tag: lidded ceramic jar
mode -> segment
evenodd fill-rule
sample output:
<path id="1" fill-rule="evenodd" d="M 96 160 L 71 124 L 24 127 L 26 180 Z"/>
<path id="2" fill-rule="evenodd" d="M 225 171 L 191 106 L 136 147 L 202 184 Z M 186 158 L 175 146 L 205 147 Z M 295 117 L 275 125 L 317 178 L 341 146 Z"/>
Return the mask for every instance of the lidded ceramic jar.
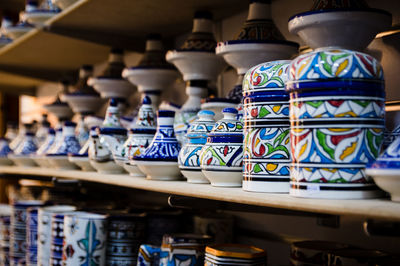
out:
<path id="1" fill-rule="evenodd" d="M 180 145 L 177 139 L 176 139 L 173 127 L 175 112 L 167 110 L 159 110 L 157 113 L 157 131 L 152 141 L 146 150 L 142 154 L 133 157 L 133 161 L 139 168 L 142 172 L 146 174 L 147 179 L 158 180 L 176 180 L 181 178 L 181 177 L 178 165 L 178 156 L 180 149 Z"/>
<path id="2" fill-rule="evenodd" d="M 231 65 L 237 70 L 238 78 L 236 85 L 230 92 L 228 98 L 234 99 L 238 102 L 241 102 L 242 96 L 242 87 L 243 77 L 248 69 L 258 64 L 274 60 L 290 59 L 292 55 L 296 54 L 298 49 L 298 44 L 290 41 L 286 41 L 283 36 L 275 25 L 271 17 L 270 4 L 271 0 L 251 0 L 247 19 L 235 40 L 217 43 L 216 54 L 223 57 L 227 63 Z"/>
<path id="3" fill-rule="evenodd" d="M 212 186 L 229 187 L 242 187 L 243 151 L 243 125 L 237 118 L 238 111 L 233 108 L 224 108 L 223 113 L 224 117 L 215 124 L 213 130 L 208 135 L 207 141 L 200 153 L 200 160 L 202 172 L 210 182 Z"/>
<path id="4" fill-rule="evenodd" d="M 89 78 L 87 83 L 89 86 L 93 86 L 96 91 L 99 92 L 102 98 L 127 98 L 133 91 L 133 86 L 129 82 L 122 78 L 122 72 L 125 67 L 123 58 L 124 54 L 123 50 L 115 48 L 113 48 L 110 53 L 107 66 L 101 75 L 97 77 L 93 77 Z"/>
<path id="5" fill-rule="evenodd" d="M 76 164 L 83 171 L 95 171 L 95 169 L 91 166 L 89 158 L 88 150 L 89 150 L 90 143 L 92 143 L 92 137 L 95 136 L 97 137 L 97 133 L 96 130 L 97 126 L 95 126 L 90 129 L 89 134 L 89 138 L 81 148 L 78 153 L 69 153 L 68 156 L 68 160 L 72 163 Z"/>
<path id="6" fill-rule="evenodd" d="M 186 144 L 182 148 L 179 154 L 178 163 L 179 161 L 179 167 L 184 177 L 186 177 L 189 183 L 209 183 L 209 181 L 204 175 L 201 170 L 200 163 L 200 154 L 202 147 L 206 144 L 207 140 L 207 134 L 210 133 L 215 124 L 214 116 L 214 112 L 206 110 L 200 110 L 197 115 L 198 119 L 191 123 L 186 136 L 188 140 Z"/>
<path id="7" fill-rule="evenodd" d="M 247 191 L 281 193 L 289 193 L 290 169 L 291 158 L 289 112 L 289 95 L 285 90 L 285 85 L 288 79 L 290 60 L 282 60 L 268 62 L 255 66 L 248 71 L 245 76 L 243 88 L 244 104 L 244 158 L 243 189 Z"/>
<path id="8" fill-rule="evenodd" d="M 5 16 L 3 16 L 1 27 L 1 33 L 10 38 L 13 40 L 17 39 L 31 30 L 34 29 L 34 26 L 26 21 L 23 16 L 23 12 L 20 12 L 20 18 L 18 23 L 14 25 L 12 18 Z"/>
<path id="9" fill-rule="evenodd" d="M 321 48 L 313 52 L 301 55 L 292 61 L 290 66 L 289 79 L 286 85 L 286 89 L 290 94 L 290 107 L 291 139 L 293 162 L 291 170 L 291 195 L 300 197 L 345 199 L 352 198 L 369 198 L 379 196 L 379 190 L 369 177 L 365 173 L 365 166 L 373 162 L 378 156 L 383 138 L 385 112 L 384 107 L 385 96 L 383 71 L 379 62 L 370 55 L 359 52 L 337 48 Z"/>
<path id="10" fill-rule="evenodd" d="M 23 166 L 27 167 L 36 166 L 35 162 L 32 160 L 31 155 L 35 153 L 37 149 L 37 148 L 34 137 L 34 133 L 28 131 L 27 133 L 26 131 L 24 137 L 18 146 L 14 151 L 13 153 L 8 153 L 8 158 L 12 160 L 15 164 L 19 166 Z"/>

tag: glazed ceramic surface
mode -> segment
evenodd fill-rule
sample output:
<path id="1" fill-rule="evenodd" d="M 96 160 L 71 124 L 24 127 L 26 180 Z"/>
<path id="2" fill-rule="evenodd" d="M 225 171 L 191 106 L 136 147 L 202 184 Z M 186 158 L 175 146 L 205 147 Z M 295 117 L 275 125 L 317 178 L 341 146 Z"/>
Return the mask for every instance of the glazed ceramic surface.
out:
<path id="1" fill-rule="evenodd" d="M 38 209 L 37 207 L 27 208 L 27 213 L 26 234 L 26 241 L 27 239 L 26 246 L 26 265 L 29 266 L 36 266 L 38 261 L 37 260 L 37 255 L 38 249 L 37 251 L 38 235 Z"/>
<path id="2" fill-rule="evenodd" d="M 11 165 L 13 164 L 11 160 L 7 158 L 8 154 L 10 154 L 12 151 L 9 146 L 9 140 L 5 138 L 0 138 L 0 164 L 3 165 Z"/>
<path id="3" fill-rule="evenodd" d="M 154 266 L 159 265 L 160 254 L 162 249 L 158 246 L 143 244 L 141 244 L 139 250 L 137 265 L 140 266 Z"/>
<path id="4" fill-rule="evenodd" d="M 180 145 L 174 134 L 173 124 L 175 113 L 174 111 L 159 110 L 157 114 L 157 130 L 154 138 L 147 149 L 141 154 L 133 158 L 134 163 L 138 166 L 141 171 L 146 174 L 148 179 L 161 180 L 175 180 L 180 179 L 180 173 L 178 165 L 178 156 L 180 148 Z"/>
<path id="5" fill-rule="evenodd" d="M 63 265 L 68 266 L 85 265 L 93 265 L 106 266 L 106 248 L 107 226 L 106 216 L 97 214 L 81 212 L 77 212 L 74 214 L 66 215 L 64 219 L 64 235 L 63 258 Z"/>
<path id="6" fill-rule="evenodd" d="M 52 226 L 51 219 L 54 214 L 59 214 L 67 212 L 71 212 L 76 210 L 76 207 L 72 206 L 64 205 L 56 205 L 54 206 L 44 207 L 39 209 L 38 214 L 38 255 L 37 253 L 38 259 L 38 265 L 45 266 L 49 266 L 50 264 L 51 247 L 52 233 Z"/>
<path id="7" fill-rule="evenodd" d="M 57 6 L 61 9 L 63 10 L 74 4 L 74 3 L 78 1 L 79 0 L 52 0 L 52 3 Z"/>
<path id="8" fill-rule="evenodd" d="M 8 153 L 8 158 L 12 160 L 16 165 L 24 167 L 28 167 L 37 166 L 31 157 L 36 151 L 37 147 L 34 140 L 34 134 L 29 132 L 27 132 L 22 140 L 18 146 L 14 151 L 13 153 Z"/>
<path id="9" fill-rule="evenodd" d="M 379 191 L 370 178 L 365 175 L 365 166 L 375 160 L 379 153 L 383 137 L 384 123 L 384 102 L 385 98 L 382 68 L 377 60 L 368 55 L 343 49 L 333 49 L 327 48 L 300 56 L 291 62 L 289 78 L 286 88 L 290 94 L 290 101 L 291 139 L 293 162 L 291 173 L 291 194 L 296 196 L 307 197 L 340 198 L 367 198 L 379 196 Z"/>
<path id="10" fill-rule="evenodd" d="M 51 0 L 44 0 L 38 8 L 26 8 L 25 12 L 23 14 L 23 20 L 25 20 L 30 23 L 38 27 L 44 26 L 44 23 L 49 19 L 56 15 L 61 11 L 58 7 L 54 6 Z"/>
<path id="11" fill-rule="evenodd" d="M 197 114 L 198 118 L 194 122 L 190 124 L 190 127 L 186 136 L 188 138 L 188 142 L 184 145 L 180 151 L 178 160 L 180 169 L 182 173 L 187 179 L 189 183 L 209 183 L 208 178 L 207 180 L 201 170 L 200 163 L 200 153 L 203 146 L 207 141 L 207 134 L 210 133 L 215 124 L 214 118 L 214 114 L 212 111 L 202 110 Z"/>
<path id="12" fill-rule="evenodd" d="M 252 246 L 236 244 L 220 244 L 218 245 L 211 245 L 206 247 L 205 261 L 204 265 L 208 266 L 231 265 L 257 265 L 262 266 L 267 265 L 267 256 L 265 251 L 259 248 Z"/>
<path id="13" fill-rule="evenodd" d="M 215 114 L 215 118 L 213 118 L 217 121 L 223 118 L 222 110 L 226 108 L 236 108 L 239 104 L 234 100 L 229 99 L 225 98 L 207 98 L 205 102 L 201 104 L 201 108 L 202 110 L 206 110 L 213 111 Z"/>
<path id="14" fill-rule="evenodd" d="M 203 147 L 200 153 L 200 158 L 201 168 L 203 173 L 213 186 L 232 187 L 241 187 L 242 185 L 243 148 L 243 124 L 236 119 L 237 110 L 232 108 L 226 108 L 223 110 L 224 118 L 218 121 L 217 122 L 212 130 L 208 135 L 207 142 Z"/>
<path id="15" fill-rule="evenodd" d="M 71 118 L 73 115 L 72 109 L 69 107 L 67 103 L 61 102 L 60 98 L 58 96 L 57 98 L 53 103 L 44 105 L 43 108 L 50 113 L 51 113 L 57 117 L 59 121 L 67 120 Z"/>
<path id="16" fill-rule="evenodd" d="M 285 61 L 272 61 L 255 66 L 248 71 L 245 77 L 243 94 L 245 98 L 243 106 L 244 110 L 244 162 L 243 189 L 248 191 L 261 192 L 275 192 L 289 193 L 290 169 L 291 158 L 290 149 L 289 96 L 285 89 L 285 84 L 288 78 L 289 61 Z"/>

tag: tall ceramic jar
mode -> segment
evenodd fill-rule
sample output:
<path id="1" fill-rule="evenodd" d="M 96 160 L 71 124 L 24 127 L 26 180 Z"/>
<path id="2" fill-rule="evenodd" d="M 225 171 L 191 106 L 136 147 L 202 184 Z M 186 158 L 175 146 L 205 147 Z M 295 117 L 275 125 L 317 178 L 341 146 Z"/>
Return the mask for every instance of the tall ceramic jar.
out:
<path id="1" fill-rule="evenodd" d="M 290 150 L 289 96 L 285 89 L 285 84 L 288 78 L 289 60 L 283 60 L 281 61 L 272 61 L 258 65 L 250 69 L 246 74 L 243 87 L 244 105 L 244 158 L 243 189 L 247 191 L 260 192 L 289 193 L 290 170 L 289 172 L 291 159 Z"/>

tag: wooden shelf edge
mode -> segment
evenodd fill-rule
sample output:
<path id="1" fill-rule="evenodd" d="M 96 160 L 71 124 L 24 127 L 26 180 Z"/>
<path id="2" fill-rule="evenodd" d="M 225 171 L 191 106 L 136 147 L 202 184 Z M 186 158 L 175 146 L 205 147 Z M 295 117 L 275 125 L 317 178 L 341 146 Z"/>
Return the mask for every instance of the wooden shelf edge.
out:
<path id="1" fill-rule="evenodd" d="M 47 169 L 35 167 L 29 168 L 25 168 L 13 166 L 0 166 L 0 174 L 6 174 L 27 175 L 56 177 L 80 180 L 120 186 L 164 193 L 229 202 L 259 206 L 325 214 L 338 215 L 353 215 L 371 218 L 400 221 L 400 204 L 386 199 L 354 200 L 334 200 L 312 199 L 305 199 L 292 197 L 286 194 L 274 194 L 246 192 L 239 188 L 219 188 L 204 184 L 191 184 L 184 181 L 161 181 L 147 180 L 144 178 L 132 177 L 127 174 L 113 175 L 101 174 L 93 172 L 86 172 L 75 170 L 63 170 Z"/>

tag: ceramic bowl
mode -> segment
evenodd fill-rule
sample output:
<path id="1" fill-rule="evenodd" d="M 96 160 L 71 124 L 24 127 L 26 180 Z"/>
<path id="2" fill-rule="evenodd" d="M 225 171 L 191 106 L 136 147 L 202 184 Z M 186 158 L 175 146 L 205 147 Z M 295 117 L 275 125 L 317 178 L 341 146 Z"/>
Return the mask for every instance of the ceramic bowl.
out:
<path id="1" fill-rule="evenodd" d="M 297 54 L 299 44 L 287 41 L 267 41 L 245 40 L 234 40 L 232 41 L 222 42 L 218 43 L 216 50 L 216 54 L 223 57 L 227 63 L 236 68 L 238 74 L 245 74 L 247 70 L 256 65 L 273 60 L 290 59 L 293 55 Z"/>
<path id="2" fill-rule="evenodd" d="M 92 166 L 89 159 L 87 154 L 69 154 L 68 156 L 68 160 L 72 163 L 76 164 L 82 171 L 93 172 L 91 171 L 96 171 Z"/>
<path id="3" fill-rule="evenodd" d="M 208 98 L 205 103 L 202 104 L 201 107 L 202 110 L 209 110 L 215 113 L 215 120 L 217 121 L 223 118 L 222 110 L 226 108 L 235 108 L 239 105 L 238 104 L 237 102 L 226 98 Z"/>
<path id="4" fill-rule="evenodd" d="M 96 89 L 95 90 L 99 92 L 102 98 L 126 98 L 130 96 L 133 92 L 133 86 L 127 81 L 123 79 L 100 78 L 93 78 L 93 77 L 88 80 L 88 86 L 92 86 Z"/>
<path id="5" fill-rule="evenodd" d="M 76 165 L 74 163 L 70 162 L 67 155 L 49 154 L 47 155 L 46 156 L 48 161 L 51 165 L 54 168 L 60 170 L 73 170 L 78 169 Z"/>
<path id="6" fill-rule="evenodd" d="M 103 99 L 96 95 L 81 94 L 77 93 L 76 94 L 72 93 L 70 94 L 64 94 L 60 97 L 63 102 L 67 102 L 70 107 L 71 107 L 73 112 L 76 113 L 95 113 L 100 108 L 104 101 Z"/>
<path id="7" fill-rule="evenodd" d="M 295 15 L 289 19 L 288 27 L 290 32 L 299 36 L 305 43 L 313 49 L 321 47 L 339 47 L 354 50 L 364 50 L 377 34 L 390 28 L 392 22 L 392 18 L 391 14 L 385 11 L 376 9 L 370 9 L 341 9 L 319 10 L 306 12 Z"/>
<path id="8" fill-rule="evenodd" d="M 57 6 L 61 9 L 63 10 L 67 8 L 77 2 L 79 0 L 52 0 L 52 3 Z"/>
<path id="9" fill-rule="evenodd" d="M 34 29 L 34 26 L 30 24 L 25 22 L 21 22 L 14 26 L 7 27 L 5 31 L 5 34 L 12 39 L 15 40 L 27 33 L 33 29 Z"/>
<path id="10" fill-rule="evenodd" d="M 137 166 L 141 172 L 145 174 L 147 179 L 154 180 L 166 181 L 173 180 L 179 180 L 181 175 L 179 167 L 177 162 L 159 161 L 137 161 L 137 159 L 134 159 Z"/>
<path id="11" fill-rule="evenodd" d="M 153 90 L 162 91 L 171 86 L 179 76 L 179 73 L 173 68 L 155 68 L 135 67 L 127 68 L 122 72 L 122 76 L 130 82 L 138 87 L 138 92 L 155 91 Z"/>
<path id="12" fill-rule="evenodd" d="M 23 15 L 23 19 L 32 24 L 36 26 L 36 27 L 40 27 L 44 26 L 45 22 L 59 13 L 59 10 L 53 10 L 55 11 L 47 10 L 42 10 L 38 9 L 35 11 L 29 12 L 25 12 Z"/>
<path id="13" fill-rule="evenodd" d="M 225 61 L 214 53 L 198 51 L 175 51 L 168 51 L 166 56 L 167 61 L 174 64 L 183 75 L 183 79 L 186 81 L 191 80 L 216 80 L 218 76 L 221 72 L 226 66 Z"/>
<path id="14" fill-rule="evenodd" d="M 329 47 L 318 49 L 313 52 L 301 55 L 292 60 L 290 67 L 288 83 L 295 82 L 304 82 L 319 81 L 317 82 L 327 81 L 335 79 L 348 80 L 379 80 L 383 81 L 383 70 L 378 60 L 367 54 L 349 50 Z"/>

